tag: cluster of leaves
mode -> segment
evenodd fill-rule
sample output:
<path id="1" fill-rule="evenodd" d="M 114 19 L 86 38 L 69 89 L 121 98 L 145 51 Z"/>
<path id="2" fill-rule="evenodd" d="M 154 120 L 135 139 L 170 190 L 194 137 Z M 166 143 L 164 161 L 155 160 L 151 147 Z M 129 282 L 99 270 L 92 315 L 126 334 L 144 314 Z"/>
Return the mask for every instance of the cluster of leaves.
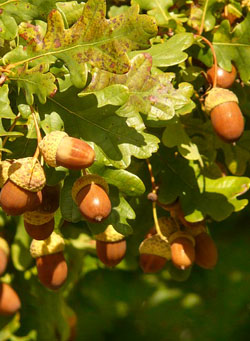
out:
<path id="1" fill-rule="evenodd" d="M 167 205 L 179 198 L 187 220 L 194 222 L 209 218 L 218 221 L 224 220 L 233 212 L 242 210 L 247 204 L 247 199 L 238 200 L 238 196 L 246 192 L 250 186 L 248 166 L 250 159 L 248 120 L 250 73 L 250 14 L 246 2 L 222 0 L 189 1 L 179 0 L 132 0 L 130 4 L 124 1 L 89 0 L 85 2 L 71 1 L 60 2 L 53 0 L 44 1 L 20 0 L 6 1 L 0 0 L 0 44 L 1 54 L 0 73 L 0 151 L 4 158 L 18 158 L 33 155 L 36 147 L 36 133 L 30 107 L 35 107 L 41 130 L 45 134 L 55 130 L 65 130 L 68 134 L 85 140 L 94 148 L 97 160 L 88 172 L 100 174 L 109 183 L 112 212 L 108 219 L 100 224 L 85 223 L 71 197 L 72 184 L 79 176 L 79 172 L 44 166 L 48 185 L 63 182 L 60 206 L 56 219 L 57 229 L 66 221 L 70 223 L 62 232 L 69 241 L 68 258 L 73 259 L 68 287 L 64 295 L 68 295 L 74 284 L 83 273 L 82 257 L 89 249 L 89 229 L 93 234 L 101 232 L 111 223 L 121 234 L 128 235 L 137 230 L 136 217 L 146 211 L 147 204 L 144 199 L 151 188 L 145 160 L 151 158 L 155 177 L 159 185 L 159 200 Z M 211 51 L 195 36 L 204 18 L 204 35 L 214 44 L 219 66 L 230 71 L 232 63 L 237 67 L 239 77 L 232 90 L 237 94 L 246 122 L 246 129 L 240 140 L 234 145 L 222 142 L 214 133 L 209 119 L 203 109 L 202 92 L 209 87 L 203 72 L 213 63 Z M 14 225 L 8 236 L 11 241 L 12 260 L 15 270 L 14 285 L 29 278 L 29 286 L 24 291 L 34 298 L 33 302 L 39 306 L 39 295 L 43 289 L 37 284 L 28 250 L 30 241 L 24 231 L 22 219 L 9 219 L 3 213 L 1 227 L 5 231 L 7 226 Z M 69 336 L 69 327 L 64 322 L 70 313 L 60 293 L 54 297 L 46 291 L 44 309 L 49 309 L 45 303 L 51 300 L 60 317 L 57 321 L 51 311 L 52 322 L 46 330 L 52 341 L 58 333 L 63 341 Z M 20 327 L 17 317 L 3 333 L 2 339 L 7 340 Z M 236 18 L 232 24 L 225 16 L 226 10 L 233 14 Z M 222 176 L 220 163 L 225 165 L 227 176 Z M 26 339 L 37 339 L 34 330 Z M 132 260 L 127 266 L 135 267 Z M 14 121 L 15 127 L 10 129 Z"/>

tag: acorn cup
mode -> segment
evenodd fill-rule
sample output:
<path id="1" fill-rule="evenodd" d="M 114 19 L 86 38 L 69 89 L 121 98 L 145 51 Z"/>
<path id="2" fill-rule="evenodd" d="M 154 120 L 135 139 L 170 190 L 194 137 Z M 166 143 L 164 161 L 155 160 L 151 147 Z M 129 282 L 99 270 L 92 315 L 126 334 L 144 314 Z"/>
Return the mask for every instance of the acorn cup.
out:
<path id="1" fill-rule="evenodd" d="M 108 196 L 108 185 L 105 180 L 101 177 L 97 175 L 91 174 L 83 176 L 76 180 L 72 188 L 72 197 L 79 209 L 84 218 L 93 223 L 98 223 L 102 221 L 107 218 L 111 211 L 111 204 L 110 200 Z"/>
<path id="2" fill-rule="evenodd" d="M 24 216 L 24 224 L 26 231 L 30 236 L 32 238 L 38 240 L 42 240 L 46 239 L 50 236 L 54 229 L 54 213 L 41 213 L 38 211 L 31 211 L 33 212 L 28 212 L 24 213 L 23 218 Z"/>
<path id="3" fill-rule="evenodd" d="M 95 152 L 87 143 L 82 140 L 68 136 L 68 134 L 64 132 L 60 131 L 54 131 L 49 134 L 45 136 L 39 144 L 40 150 L 44 158 L 46 163 L 52 167 L 62 166 L 71 169 L 82 169 L 87 168 L 91 166 L 95 159 Z"/>
<path id="4" fill-rule="evenodd" d="M 36 259 L 36 265 L 38 273 L 38 277 L 41 283 L 46 287 L 52 290 L 56 290 L 60 288 L 65 282 L 67 278 L 68 271 L 67 264 L 65 260 L 63 252 L 65 246 L 63 238 L 59 235 L 53 232 L 48 239 L 44 240 L 33 240 L 30 247 L 30 252 L 32 257 Z"/>
<path id="5" fill-rule="evenodd" d="M 233 64 L 231 72 L 229 72 L 219 67 L 217 67 L 217 87 L 226 88 L 230 88 L 233 84 L 236 78 L 237 73 L 236 69 Z M 215 76 L 215 67 L 214 65 L 209 69 L 207 71 L 207 76 L 209 83 L 213 84 L 213 83 Z"/>
<path id="6" fill-rule="evenodd" d="M 202 232 L 195 237 L 195 263 L 201 267 L 205 269 L 210 269 L 214 268 L 217 263 L 218 258 L 218 254 L 216 246 L 213 240 L 208 233 L 204 232 Z"/>
<path id="7" fill-rule="evenodd" d="M 4 238 L 0 237 L 0 276 L 2 276 L 2 275 L 5 271 L 8 263 L 9 255 L 10 249 L 9 251 L 9 246 L 7 242 Z"/>
<path id="8" fill-rule="evenodd" d="M 3 160 L 5 161 L 0 161 L 0 188 L 2 188 L 7 181 L 8 179 L 8 174 L 9 168 L 14 161 L 15 160 Z"/>
<path id="9" fill-rule="evenodd" d="M 12 215 L 20 215 L 27 211 L 33 211 L 41 204 L 42 200 L 42 195 L 41 191 L 45 184 L 46 180 L 44 172 L 38 160 L 36 160 L 31 157 L 15 160 L 10 166 L 8 170 L 8 179 L 5 183 L 1 191 L 0 196 L 0 204 L 3 209 L 7 214 Z"/>
<path id="10" fill-rule="evenodd" d="M 96 249 L 98 258 L 108 267 L 113 267 L 120 263 L 125 256 L 126 252 L 126 242 L 125 237 L 114 229 L 112 225 L 108 225 L 105 231 L 99 234 L 95 235 L 96 243 Z"/>
<path id="11" fill-rule="evenodd" d="M 194 250 L 195 241 L 191 234 L 187 232 L 183 231 L 178 231 L 174 233 L 169 237 L 169 241 L 171 245 L 171 254 L 172 264 L 179 269 L 184 270 L 190 267 L 193 263 L 195 259 L 195 248 Z"/>
<path id="12" fill-rule="evenodd" d="M 139 263 L 144 273 L 154 273 L 160 271 L 166 264 L 167 260 L 171 259 L 171 252 L 169 243 L 165 240 L 161 239 L 160 235 L 155 234 L 150 237 L 143 240 L 139 247 L 140 259 Z"/>
<path id="13" fill-rule="evenodd" d="M 205 100 L 205 110 L 210 114 L 211 120 L 212 125 L 217 135 L 225 142 L 231 143 L 237 141 L 241 136 L 244 130 L 244 119 L 240 109 L 238 105 L 238 98 L 234 93 L 229 90 L 221 88 L 214 88 L 210 90 Z"/>
<path id="14" fill-rule="evenodd" d="M 5 283 L 0 283 L 0 315 L 7 316 L 9 316 L 14 314 L 20 309 L 21 305 L 20 299 L 19 298 L 16 292 L 9 284 Z"/>

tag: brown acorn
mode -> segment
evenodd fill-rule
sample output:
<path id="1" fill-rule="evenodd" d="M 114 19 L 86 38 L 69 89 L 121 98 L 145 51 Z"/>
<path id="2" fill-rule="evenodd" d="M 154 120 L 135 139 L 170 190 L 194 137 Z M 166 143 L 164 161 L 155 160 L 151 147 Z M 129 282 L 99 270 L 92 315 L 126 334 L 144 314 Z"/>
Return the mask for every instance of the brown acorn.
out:
<path id="1" fill-rule="evenodd" d="M 178 231 L 171 235 L 169 240 L 171 244 L 171 254 L 172 262 L 174 266 L 180 269 L 184 270 L 189 267 L 193 264 L 195 258 L 194 239 L 189 233 L 182 231 Z"/>
<path id="2" fill-rule="evenodd" d="M 0 204 L 3 209 L 7 214 L 12 215 L 18 215 L 22 214 L 27 211 L 31 211 L 37 208 L 41 203 L 42 198 L 41 189 L 44 187 L 46 180 L 44 172 L 38 160 L 34 159 L 31 157 L 15 160 L 10 166 L 8 170 L 8 179 L 5 183 L 1 191 L 0 196 Z"/>
<path id="3" fill-rule="evenodd" d="M 100 222 L 107 218 L 111 211 L 111 203 L 107 193 L 108 193 L 108 187 L 104 179 L 96 175 L 87 175 L 78 179 L 74 184 L 72 190 L 72 196 L 79 208 L 81 213 L 88 221 L 96 223 Z"/>
<path id="4" fill-rule="evenodd" d="M 155 234 L 150 237 L 145 239 L 140 245 L 139 247 L 140 259 L 139 263 L 144 273 L 154 273 L 160 271 L 164 267 L 166 263 L 171 257 L 170 245 L 167 241 L 162 239 L 159 235 Z"/>
<path id="5" fill-rule="evenodd" d="M 52 290 L 56 290 L 60 288 L 65 282 L 67 278 L 68 271 L 67 264 L 64 257 L 63 253 L 64 247 L 64 241 L 62 237 L 54 232 L 53 232 L 49 238 L 45 240 L 33 240 L 30 247 L 31 256 L 36 259 L 36 263 L 39 281 L 46 287 Z"/>
<path id="6" fill-rule="evenodd" d="M 229 72 L 219 67 L 217 67 L 217 87 L 226 88 L 230 88 L 234 82 L 237 74 L 236 68 L 232 64 L 232 68 L 231 72 Z M 207 75 L 209 83 L 213 84 L 214 79 L 215 75 L 215 67 L 214 65 L 207 71 Z"/>
<path id="7" fill-rule="evenodd" d="M 36 209 L 40 205 L 42 201 L 42 195 L 41 191 L 35 192 L 31 192 L 22 188 L 18 186 L 10 180 L 8 180 L 3 187 L 0 194 L 0 204 L 3 210 L 9 215 L 15 216 L 16 215 L 20 215 L 27 211 L 31 211 Z"/>
<path id="8" fill-rule="evenodd" d="M 49 134 L 45 136 L 41 142 L 40 141 L 39 147 L 47 164 L 53 167 L 61 166 L 65 167 L 69 169 L 80 169 L 87 168 L 92 165 L 95 159 L 95 152 L 87 143 L 82 140 L 76 138 L 70 137 L 64 132 L 60 131 L 54 131 Z"/>
<path id="9" fill-rule="evenodd" d="M 218 88 L 213 88 L 206 97 L 205 104 L 206 111 L 210 114 L 213 127 L 217 135 L 224 141 L 229 143 L 237 141 L 241 136 L 244 130 L 244 119 L 240 109 L 238 105 L 238 99 L 236 95 L 232 92 L 226 89 Z"/>
<path id="10" fill-rule="evenodd" d="M 9 246 L 5 239 L 1 237 L 0 238 L 0 277 L 5 271 L 8 263 L 9 253 Z"/>
<path id="11" fill-rule="evenodd" d="M 108 225 L 105 231 L 99 234 L 95 235 L 96 243 L 96 249 L 98 258 L 108 267 L 113 267 L 120 263 L 125 256 L 126 252 L 126 241 L 123 235 L 119 233 L 114 229 L 112 225 Z"/>
<path id="12" fill-rule="evenodd" d="M 21 305 L 20 299 L 15 291 L 9 284 L 5 283 L 0 283 L 0 315 L 8 316 L 14 314 L 20 309 Z"/>
<path id="13" fill-rule="evenodd" d="M 216 246 L 213 240 L 206 232 L 202 232 L 195 237 L 195 263 L 201 267 L 207 269 L 212 269 L 217 263 L 218 255 Z"/>

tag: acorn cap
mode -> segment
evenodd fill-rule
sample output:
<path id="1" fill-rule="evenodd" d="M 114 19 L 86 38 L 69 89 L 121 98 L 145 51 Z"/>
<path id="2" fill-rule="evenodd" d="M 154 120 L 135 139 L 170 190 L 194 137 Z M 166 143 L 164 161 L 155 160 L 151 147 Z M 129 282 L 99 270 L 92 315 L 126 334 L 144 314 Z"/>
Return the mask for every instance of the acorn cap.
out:
<path id="1" fill-rule="evenodd" d="M 56 162 L 56 155 L 58 147 L 62 139 L 68 135 L 67 133 L 60 131 L 54 131 L 45 136 L 39 144 L 39 148 L 43 156 L 46 163 L 52 167 L 57 167 Z"/>
<path id="2" fill-rule="evenodd" d="M 44 224 L 48 222 L 53 219 L 54 213 L 42 213 L 38 211 L 29 211 L 24 213 L 23 217 L 26 222 L 33 225 L 40 225 Z"/>
<path id="3" fill-rule="evenodd" d="M 237 96 L 231 91 L 227 89 L 215 87 L 216 88 L 212 88 L 208 93 L 205 100 L 205 108 L 206 112 L 210 113 L 215 107 L 226 102 L 234 102 L 238 103 L 239 102 Z"/>
<path id="4" fill-rule="evenodd" d="M 169 242 L 170 244 L 174 243 L 175 240 L 179 238 L 183 238 L 187 239 L 191 242 L 193 246 L 195 245 L 195 241 L 194 237 L 188 232 L 179 230 L 175 232 L 169 236 Z"/>
<path id="5" fill-rule="evenodd" d="M 77 203 L 76 199 L 77 195 L 81 189 L 88 185 L 92 183 L 96 184 L 102 187 L 108 195 L 109 189 L 107 182 L 100 176 L 96 174 L 87 174 L 77 179 L 74 183 L 72 189 L 72 196 L 73 200 Z"/>
<path id="6" fill-rule="evenodd" d="M 171 259 L 171 250 L 170 245 L 167 241 L 162 239 L 159 235 L 154 235 L 151 237 L 146 239 L 140 244 L 139 249 L 139 253 L 142 254 L 150 254 L 162 257 L 167 259 L 167 260 Z"/>
<path id="7" fill-rule="evenodd" d="M 54 232 L 52 232 L 52 233 L 49 238 L 48 238 L 44 240 L 35 240 L 33 239 L 31 244 L 30 247 L 30 253 L 33 258 L 36 258 L 56 253 L 61 252 L 64 250 L 65 246 L 64 239 L 58 234 Z"/>
<path id="8" fill-rule="evenodd" d="M 0 237 L 0 248 L 4 251 L 7 256 L 9 256 L 9 252 L 10 252 L 9 246 L 7 242 L 4 238 Z"/>
<path id="9" fill-rule="evenodd" d="M 172 218 L 164 216 L 158 219 L 158 223 L 160 227 L 161 231 L 164 236 L 169 237 L 171 234 L 177 230 L 177 227 L 175 222 Z"/>
<path id="10" fill-rule="evenodd" d="M 194 223 L 193 226 L 187 227 L 186 226 L 186 231 L 190 233 L 193 237 L 195 237 L 200 234 L 204 232 L 207 232 L 207 229 L 205 224 L 203 223 L 205 222 L 196 222 L 198 223 Z"/>
<path id="11" fill-rule="evenodd" d="M 3 160 L 5 161 L 0 161 L 0 188 L 2 188 L 5 183 L 8 179 L 8 171 L 10 166 L 13 162 L 15 160 Z"/>
<path id="12" fill-rule="evenodd" d="M 105 231 L 96 235 L 95 234 L 95 239 L 99 241 L 108 242 L 116 242 L 121 240 L 125 238 L 124 235 L 121 234 L 114 229 L 112 225 L 108 225 L 108 226 Z"/>
<path id="13" fill-rule="evenodd" d="M 32 157 L 28 157 L 26 158 L 18 159 L 13 162 L 10 166 L 8 171 L 9 179 L 18 186 L 22 188 L 31 192 L 37 192 L 41 190 L 45 186 L 46 180 L 45 174 L 40 162 Z"/>

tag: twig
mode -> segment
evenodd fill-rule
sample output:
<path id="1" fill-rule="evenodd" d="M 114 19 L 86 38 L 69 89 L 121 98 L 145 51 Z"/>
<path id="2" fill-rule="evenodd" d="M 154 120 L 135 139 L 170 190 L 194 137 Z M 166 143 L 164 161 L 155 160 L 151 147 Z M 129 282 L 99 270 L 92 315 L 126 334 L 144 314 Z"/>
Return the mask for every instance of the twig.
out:
<path id="1" fill-rule="evenodd" d="M 41 142 L 42 138 L 39 126 L 37 120 L 35 112 L 33 107 L 31 105 L 30 107 L 31 111 L 35 126 L 37 137 L 37 147 L 32 159 L 37 160 L 40 153 L 39 144 Z"/>
<path id="2" fill-rule="evenodd" d="M 201 23 L 198 33 L 200 35 L 202 35 L 204 27 L 205 19 L 206 14 L 208 5 L 208 0 L 205 0 L 205 4 L 203 10 L 202 16 Z"/>
<path id="3" fill-rule="evenodd" d="M 217 59 L 216 55 L 215 50 L 211 42 L 206 38 L 200 35 L 193 35 L 197 38 L 200 38 L 209 46 L 211 50 L 213 55 L 214 69 L 214 75 L 213 84 L 213 88 L 215 88 L 217 84 L 217 69 L 218 71 Z"/>

